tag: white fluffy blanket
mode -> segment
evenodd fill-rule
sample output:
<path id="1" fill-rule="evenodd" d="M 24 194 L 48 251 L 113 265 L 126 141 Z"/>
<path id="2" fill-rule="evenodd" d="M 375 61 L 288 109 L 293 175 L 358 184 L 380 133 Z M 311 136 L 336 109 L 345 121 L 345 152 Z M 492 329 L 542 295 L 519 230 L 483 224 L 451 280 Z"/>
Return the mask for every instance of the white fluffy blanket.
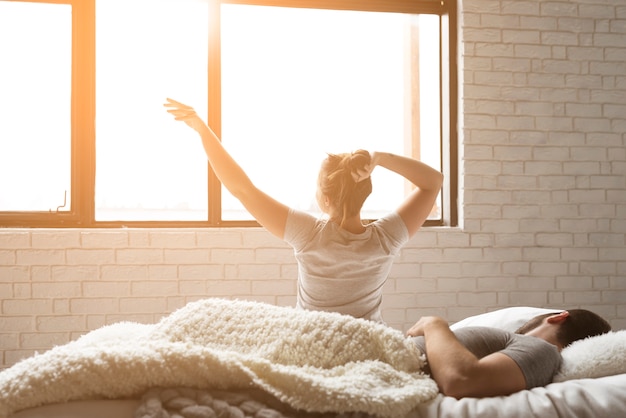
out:
<path id="1" fill-rule="evenodd" d="M 294 408 L 311 412 L 362 412 L 383 417 L 395 417 L 404 415 L 421 402 L 431 399 L 437 395 L 436 382 L 420 372 L 424 360 L 417 348 L 398 331 L 380 324 L 333 313 L 307 311 L 253 302 L 207 299 L 188 304 L 155 324 L 118 323 L 95 330 L 74 341 L 29 358 L 0 373 L 0 418 L 4 418 L 15 411 L 44 404 L 80 399 L 137 397 L 152 387 L 185 387 L 203 389 L 262 389 Z"/>

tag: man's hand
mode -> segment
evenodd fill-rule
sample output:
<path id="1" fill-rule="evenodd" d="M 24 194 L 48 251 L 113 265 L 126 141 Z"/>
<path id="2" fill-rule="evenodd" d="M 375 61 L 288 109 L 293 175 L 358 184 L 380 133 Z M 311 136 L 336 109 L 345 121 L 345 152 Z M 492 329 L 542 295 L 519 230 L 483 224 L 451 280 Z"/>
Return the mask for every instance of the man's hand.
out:
<path id="1" fill-rule="evenodd" d="M 422 317 L 405 333 L 409 336 L 425 336 L 425 328 L 435 326 L 440 326 L 448 327 L 448 323 L 442 318 L 434 316 L 425 316 L 427 317 Z"/>

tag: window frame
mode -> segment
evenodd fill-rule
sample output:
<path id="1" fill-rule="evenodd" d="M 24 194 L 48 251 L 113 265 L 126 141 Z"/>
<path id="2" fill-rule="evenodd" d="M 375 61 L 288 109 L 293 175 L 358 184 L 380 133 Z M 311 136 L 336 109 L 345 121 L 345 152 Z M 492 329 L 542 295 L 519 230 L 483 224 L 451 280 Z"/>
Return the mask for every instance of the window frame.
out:
<path id="1" fill-rule="evenodd" d="M 96 98 L 95 51 L 96 0 L 27 0 L 34 3 L 67 4 L 72 7 L 71 156 L 71 210 L 62 212 L 22 211 L 0 212 L 0 227 L 27 227 L 50 228 L 75 227 L 96 228 L 145 227 L 155 228 L 180 227 L 259 227 L 256 221 L 221 220 L 221 184 L 209 166 L 208 175 L 209 201 L 207 221 L 95 221 L 96 142 L 95 137 Z M 441 166 L 447 180 L 442 190 L 442 220 L 426 220 L 425 226 L 457 226 L 458 161 L 457 118 L 458 118 L 456 4 L 455 0 L 207 0 L 209 4 L 209 23 L 208 110 L 207 121 L 217 135 L 221 136 L 221 70 L 220 47 L 220 4 L 235 4 L 265 6 L 425 14 L 440 15 L 441 63 L 440 91 L 441 137 Z"/>

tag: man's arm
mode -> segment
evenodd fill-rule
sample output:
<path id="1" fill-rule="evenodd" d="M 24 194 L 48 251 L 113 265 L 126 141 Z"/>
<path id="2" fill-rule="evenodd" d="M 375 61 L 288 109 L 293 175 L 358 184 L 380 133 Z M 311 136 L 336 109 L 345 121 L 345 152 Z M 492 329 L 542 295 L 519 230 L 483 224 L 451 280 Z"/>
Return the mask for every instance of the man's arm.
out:
<path id="1" fill-rule="evenodd" d="M 443 394 L 457 398 L 470 397 L 504 396 L 525 389 L 526 385 L 525 377 L 516 362 L 505 354 L 496 352 L 479 359 L 461 344 L 449 327 L 446 321 L 438 317 L 423 317 L 406 333 L 411 336 L 424 336 L 428 360 L 433 378 Z"/>

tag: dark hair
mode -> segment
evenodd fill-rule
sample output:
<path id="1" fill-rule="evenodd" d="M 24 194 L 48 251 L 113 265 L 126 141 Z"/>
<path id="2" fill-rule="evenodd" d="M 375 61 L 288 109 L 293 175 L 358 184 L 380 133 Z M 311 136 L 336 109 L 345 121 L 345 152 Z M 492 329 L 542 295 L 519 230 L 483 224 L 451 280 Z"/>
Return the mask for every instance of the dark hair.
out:
<path id="1" fill-rule="evenodd" d="M 556 337 L 561 346 L 565 347 L 575 341 L 605 333 L 611 331 L 611 326 L 607 321 L 598 315 L 590 311 L 583 309 L 572 309 L 567 311 L 569 314 L 559 326 Z M 554 312 L 536 316 L 519 328 L 516 333 L 521 334 L 525 334 L 542 324 L 545 319 L 551 316 L 559 314 L 561 312 Z"/>
<path id="2" fill-rule="evenodd" d="M 353 179 L 353 173 L 369 165 L 371 161 L 371 157 L 368 151 L 363 150 L 359 150 L 352 153 L 330 154 L 323 162 L 319 173 L 318 182 L 318 191 L 329 198 L 332 204 L 336 209 L 342 225 L 346 218 L 355 215 L 359 213 L 365 201 L 372 191 L 371 177 L 358 182 Z"/>
<path id="3" fill-rule="evenodd" d="M 563 347 L 567 346 L 573 342 L 578 340 L 602 334 L 611 331 L 611 326 L 607 321 L 598 315 L 590 311 L 582 309 L 574 309 L 568 310 L 569 315 L 560 326 L 557 332 L 557 338 Z"/>

